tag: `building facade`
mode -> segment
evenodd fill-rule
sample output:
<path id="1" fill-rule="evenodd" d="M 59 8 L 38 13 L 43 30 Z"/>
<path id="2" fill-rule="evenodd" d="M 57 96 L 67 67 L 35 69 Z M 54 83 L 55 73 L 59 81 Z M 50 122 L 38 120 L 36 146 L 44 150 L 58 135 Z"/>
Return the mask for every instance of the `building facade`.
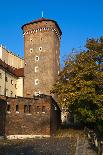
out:
<path id="1" fill-rule="evenodd" d="M 43 18 L 36 20 L 26 24 L 22 26 L 24 38 L 24 59 L 25 63 L 24 68 L 24 76 L 25 74 L 24 81 L 24 97 L 32 97 L 35 95 L 41 94 L 45 94 L 50 95 L 50 91 L 52 88 L 58 77 L 58 76 L 60 69 L 60 40 L 62 32 L 61 31 L 56 21 Z"/>
<path id="2" fill-rule="evenodd" d="M 2 95 L 10 97 L 14 97 L 19 96 L 23 97 L 23 85 L 24 69 L 24 60 L 15 55 L 7 50 L 1 45 L 0 48 L 0 95 Z"/>
<path id="3" fill-rule="evenodd" d="M 23 68 L 24 66 L 24 62 L 23 58 L 22 58 L 18 56 L 12 52 L 8 50 L 2 45 L 0 45 L 0 59 L 4 62 L 10 66 L 11 66 L 18 69 L 19 68 Z"/>
<path id="4" fill-rule="evenodd" d="M 0 130 L 0 136 L 5 136 L 10 139 L 23 138 L 33 138 L 36 136 L 49 136 L 55 133 L 61 122 L 61 112 L 59 107 L 57 103 L 50 95 L 50 91 L 57 80 L 60 69 L 60 39 L 62 33 L 56 21 L 43 18 L 33 21 L 22 26 L 23 33 L 24 37 L 24 60 L 15 55 L 7 50 L 2 46 L 0 46 L 0 123 L 1 121 Z"/>

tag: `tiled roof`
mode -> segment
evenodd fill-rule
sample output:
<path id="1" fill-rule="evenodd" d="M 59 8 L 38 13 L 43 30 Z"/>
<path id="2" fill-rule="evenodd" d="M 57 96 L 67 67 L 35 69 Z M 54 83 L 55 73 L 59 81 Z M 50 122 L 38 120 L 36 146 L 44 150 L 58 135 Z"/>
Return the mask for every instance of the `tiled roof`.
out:
<path id="1" fill-rule="evenodd" d="M 18 69 L 11 66 L 7 64 L 3 61 L 0 59 L 0 66 L 10 73 L 17 77 L 23 77 L 24 75 L 24 68 L 20 68 Z"/>
<path id="2" fill-rule="evenodd" d="M 61 36 L 62 34 L 62 32 L 59 26 L 55 20 L 53 20 L 45 18 L 39 18 L 39 19 L 31 21 L 31 22 L 25 24 L 21 27 L 23 31 L 24 26 L 31 24 L 40 22 L 45 21 L 50 21 L 54 22 L 59 30 Z"/>

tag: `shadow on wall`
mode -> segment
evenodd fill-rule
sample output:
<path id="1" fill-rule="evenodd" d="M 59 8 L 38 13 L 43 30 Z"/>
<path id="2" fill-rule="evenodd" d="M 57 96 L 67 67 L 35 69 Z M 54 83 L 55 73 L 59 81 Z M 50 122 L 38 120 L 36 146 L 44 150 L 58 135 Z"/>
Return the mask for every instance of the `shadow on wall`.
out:
<path id="1" fill-rule="evenodd" d="M 0 100 L 0 137 L 5 137 L 5 121 L 6 123 L 5 119 L 6 121 L 6 106 L 7 104 L 5 100 L 1 99 Z"/>

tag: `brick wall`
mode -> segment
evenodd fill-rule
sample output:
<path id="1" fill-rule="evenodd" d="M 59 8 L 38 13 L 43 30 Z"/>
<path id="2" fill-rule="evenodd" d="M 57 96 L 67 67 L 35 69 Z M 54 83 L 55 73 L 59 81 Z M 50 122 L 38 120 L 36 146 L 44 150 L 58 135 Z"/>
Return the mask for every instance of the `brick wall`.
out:
<path id="1" fill-rule="evenodd" d="M 50 95 L 50 91 L 52 88 L 58 77 L 58 75 L 60 68 L 60 41 L 57 35 L 56 36 L 57 32 L 59 35 L 59 31 L 57 27 L 54 22 L 50 21 L 41 21 L 43 22 L 39 22 L 31 24 L 26 25 L 23 29 L 24 33 L 24 48 L 25 52 L 24 56 L 25 60 L 24 73 L 25 77 L 24 78 L 24 97 L 33 97 L 34 94 L 35 96 L 35 92 L 39 92 L 42 94 Z M 36 86 L 35 81 L 37 78 L 39 82 Z M 38 71 L 36 73 L 35 71 L 35 67 L 38 67 Z M 36 61 L 36 56 L 40 57 L 38 61 Z"/>
<path id="2" fill-rule="evenodd" d="M 54 134 L 56 130 L 58 127 L 58 123 L 60 119 L 58 119 L 58 112 L 60 115 L 60 111 L 58 107 L 57 107 L 57 111 L 55 108 L 57 106 L 55 101 L 49 96 L 45 96 L 47 97 L 43 97 L 29 98 L 8 98 L 7 101 L 7 107 L 6 122 L 5 131 L 6 135 L 49 135 Z M 30 108 L 26 109 L 25 109 L 26 107 L 24 106 L 28 106 Z M 27 110 L 29 111 L 26 111 Z"/>

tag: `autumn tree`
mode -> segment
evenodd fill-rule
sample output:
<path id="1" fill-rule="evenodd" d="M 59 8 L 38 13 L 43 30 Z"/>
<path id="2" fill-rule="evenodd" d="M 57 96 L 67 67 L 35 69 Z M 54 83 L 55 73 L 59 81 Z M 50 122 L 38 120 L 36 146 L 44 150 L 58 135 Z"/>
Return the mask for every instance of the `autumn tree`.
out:
<path id="1" fill-rule="evenodd" d="M 52 89 L 52 93 L 54 93 L 58 96 L 59 102 L 62 107 L 67 107 L 76 117 L 79 121 L 80 122 L 87 124 L 93 124 L 101 130 L 101 129 L 103 125 L 103 39 L 102 37 L 96 40 L 92 39 L 87 40 L 86 45 L 86 50 L 77 54 L 74 56 L 68 57 L 66 61 L 65 62 L 64 67 L 60 73 L 59 78 L 59 79 L 56 83 L 53 90 Z"/>

